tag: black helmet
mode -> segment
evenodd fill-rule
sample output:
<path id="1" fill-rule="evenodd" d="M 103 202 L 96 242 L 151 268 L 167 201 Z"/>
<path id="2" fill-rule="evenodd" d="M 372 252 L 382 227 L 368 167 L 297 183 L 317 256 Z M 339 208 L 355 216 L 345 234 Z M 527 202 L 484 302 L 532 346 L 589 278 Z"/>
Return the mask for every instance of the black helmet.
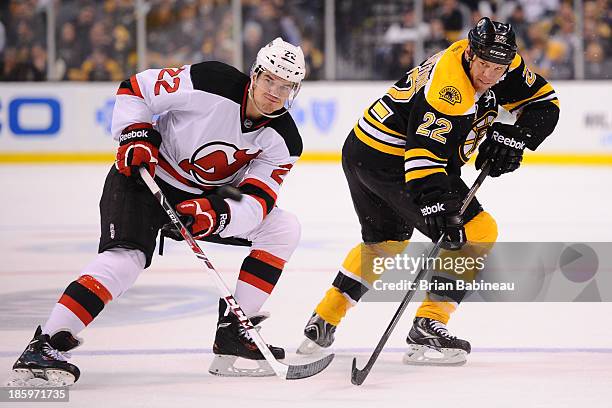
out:
<path id="1" fill-rule="evenodd" d="M 494 21 L 487 17 L 482 17 L 474 28 L 470 30 L 468 37 L 470 49 L 481 59 L 491 62 L 504 65 L 509 65 L 515 57 L 517 49 L 515 34 L 510 24 L 506 24 Z"/>

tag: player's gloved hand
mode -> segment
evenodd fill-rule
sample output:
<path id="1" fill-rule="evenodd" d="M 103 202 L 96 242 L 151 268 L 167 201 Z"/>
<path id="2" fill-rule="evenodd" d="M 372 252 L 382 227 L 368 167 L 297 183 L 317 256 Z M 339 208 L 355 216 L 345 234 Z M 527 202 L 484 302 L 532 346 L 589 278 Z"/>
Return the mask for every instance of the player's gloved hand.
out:
<path id="1" fill-rule="evenodd" d="M 219 234 L 226 228 L 229 223 L 231 218 L 229 206 L 223 198 L 216 194 L 212 194 L 204 198 L 187 200 L 180 203 L 176 207 L 179 214 L 189 216 L 190 220 L 185 224 L 196 239 L 205 237 L 214 234 Z"/>
<path id="2" fill-rule="evenodd" d="M 148 124 L 140 124 L 127 127 L 120 136 L 118 152 L 117 152 L 115 165 L 118 171 L 126 176 L 134 176 L 138 177 L 138 168 L 145 165 L 153 178 L 158 160 L 158 149 L 162 142 L 160 133 Z"/>
<path id="3" fill-rule="evenodd" d="M 498 177 L 503 174 L 511 172 L 518 169 L 522 160 L 526 142 L 530 137 L 529 130 L 523 127 L 495 122 L 488 128 L 486 139 L 481 143 L 475 164 L 477 170 L 480 170 L 488 158 L 491 164 L 489 175 L 492 177 Z"/>
<path id="4" fill-rule="evenodd" d="M 465 244 L 466 240 L 465 231 L 463 225 L 463 219 L 460 213 L 461 203 L 457 195 L 437 191 L 423 195 L 419 201 L 420 211 L 424 218 L 428 236 L 433 242 L 437 242 L 443 234 L 445 237 L 442 242 L 441 247 L 449 250 L 458 250 Z"/>

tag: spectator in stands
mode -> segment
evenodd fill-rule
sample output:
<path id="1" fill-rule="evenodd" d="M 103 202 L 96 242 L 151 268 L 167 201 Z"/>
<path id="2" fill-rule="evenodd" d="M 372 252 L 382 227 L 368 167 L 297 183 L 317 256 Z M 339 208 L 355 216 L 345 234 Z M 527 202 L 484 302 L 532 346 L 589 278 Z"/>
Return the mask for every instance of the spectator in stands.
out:
<path id="1" fill-rule="evenodd" d="M 90 33 L 93 25 L 96 18 L 96 12 L 95 8 L 91 5 L 80 5 L 80 9 L 77 17 L 75 26 L 77 34 L 77 38 L 82 42 L 90 39 Z M 85 43 L 85 50 L 90 49 L 89 44 Z"/>
<path id="2" fill-rule="evenodd" d="M 323 79 L 323 73 L 324 57 L 323 52 L 316 47 L 312 38 L 308 37 L 304 37 L 300 45 L 303 51 L 305 57 L 306 69 L 306 79 L 311 80 L 316 80 Z"/>
<path id="3" fill-rule="evenodd" d="M 424 23 L 415 22 L 414 1 L 388 0 L 366 3 L 355 0 L 337 0 L 336 5 L 336 23 L 337 77 L 347 79 L 384 79 L 398 76 L 387 71 L 403 71 L 402 62 L 414 57 L 414 44 L 424 26 L 430 27 L 423 43 L 426 56 L 449 45 L 454 39 L 465 36 L 462 28 L 474 24 L 485 11 L 513 24 L 519 43 L 524 43 L 523 54 L 535 70 L 555 79 L 572 77 L 576 46 L 574 0 L 423 0 Z M 91 65 L 92 49 L 100 49 L 105 56 L 103 66 L 111 67 L 113 60 L 127 76 L 134 73 L 137 66 L 135 0 L 62 0 L 56 2 L 57 40 L 55 69 L 60 79 L 82 80 L 85 74 L 79 69 Z M 152 7 L 147 16 L 147 63 L 149 67 L 178 66 L 194 61 L 215 59 L 231 63 L 240 49 L 236 49 L 233 34 L 234 23 L 230 0 L 148 0 Z M 308 79 L 322 79 L 324 75 L 323 30 L 323 1 L 247 0 L 242 2 L 243 16 L 243 62 L 252 60 L 257 49 L 279 35 L 291 42 L 302 45 L 309 68 Z M 40 0 L 0 0 L 0 74 L 1 78 L 38 78 L 45 75 L 47 63 L 40 60 L 46 54 L 46 19 Z M 609 0 L 583 0 L 584 21 L 582 25 L 587 74 L 591 77 L 602 77 L 598 73 L 612 62 L 612 8 Z M 112 76 L 113 69 L 91 70 L 88 76 L 99 77 Z M 391 42 L 388 37 L 392 27 L 400 28 Z M 16 67 L 24 69 L 24 73 L 15 72 Z M 399 64 L 397 68 L 388 67 L 392 64 Z M 84 65 L 87 56 L 91 62 Z M 243 68 L 249 70 L 248 61 Z"/>
<path id="4" fill-rule="evenodd" d="M 604 48 L 601 43 L 593 42 L 588 43 L 585 49 L 585 79 L 612 79 L 612 59 L 610 58 L 606 59 Z"/>
<path id="5" fill-rule="evenodd" d="M 81 66 L 81 80 L 90 81 L 120 81 L 125 78 L 122 68 L 115 60 L 109 57 L 105 49 L 101 48 L 95 48 L 91 54 Z"/>
<path id="6" fill-rule="evenodd" d="M 432 55 L 439 51 L 446 49 L 450 44 L 449 40 L 447 38 L 446 32 L 442 21 L 438 18 L 431 20 L 429 27 L 429 33 L 426 40 L 424 42 L 425 51 L 425 55 Z M 392 78 L 398 77 L 397 75 Z"/>
<path id="7" fill-rule="evenodd" d="M 386 66 L 384 77 L 400 77 L 402 76 L 415 65 L 414 54 L 414 42 L 406 42 L 406 43 L 393 47 L 391 54 L 391 60 L 387 63 L 383 64 Z"/>
<path id="8" fill-rule="evenodd" d="M 518 0 L 518 2 L 522 7 L 525 13 L 525 17 L 528 23 L 533 23 L 539 21 L 545 17 L 550 17 L 559 6 L 559 0 Z"/>
<path id="9" fill-rule="evenodd" d="M 0 73 L 0 80 L 7 81 L 16 81 L 20 80 L 18 71 L 19 67 L 17 56 L 17 49 L 9 47 L 4 50 Z"/>
<path id="10" fill-rule="evenodd" d="M 74 79 L 75 72 L 83 61 L 84 57 L 81 51 L 82 49 L 76 36 L 76 31 L 74 23 L 70 22 L 67 22 L 62 25 L 60 35 L 57 44 L 57 48 L 56 73 L 58 78 L 66 80 L 70 79 Z"/>
<path id="11" fill-rule="evenodd" d="M 203 41 L 203 31 L 200 24 L 197 6 L 195 3 L 186 3 L 179 10 L 178 21 L 173 30 L 171 30 L 172 34 L 172 41 L 175 45 L 173 52 L 175 58 L 184 61 L 188 61 L 188 56 L 200 47 Z"/>
<path id="12" fill-rule="evenodd" d="M 507 20 L 508 23 L 512 24 L 518 40 L 523 43 L 527 33 L 528 24 L 526 20 L 524 11 L 523 7 L 519 4 L 517 4 L 512 11 L 510 15 Z"/>
<path id="13" fill-rule="evenodd" d="M 520 55 L 526 60 L 526 64 L 536 72 L 546 77 L 550 76 L 550 67 L 546 59 L 546 50 L 547 38 L 549 31 L 548 25 L 545 21 L 539 23 L 530 25 L 527 31 L 527 35 L 525 39 L 527 47 Z"/>
<path id="14" fill-rule="evenodd" d="M 40 44 L 34 44 L 31 48 L 23 47 L 18 49 L 12 48 L 7 48 L 5 52 L 2 79 L 6 81 L 44 81 L 46 78 L 46 53 Z"/>
<path id="15" fill-rule="evenodd" d="M 245 23 L 243 30 L 243 59 L 244 63 L 243 72 L 249 72 L 252 61 L 255 61 L 256 54 L 264 43 L 263 36 L 263 30 L 260 23 L 251 19 Z"/>
<path id="16" fill-rule="evenodd" d="M 444 29 L 446 32 L 446 37 L 451 43 L 459 39 L 463 29 L 467 22 L 464 18 L 466 14 L 462 10 L 457 0 L 443 0 L 439 12 L 439 18 L 442 22 Z"/>

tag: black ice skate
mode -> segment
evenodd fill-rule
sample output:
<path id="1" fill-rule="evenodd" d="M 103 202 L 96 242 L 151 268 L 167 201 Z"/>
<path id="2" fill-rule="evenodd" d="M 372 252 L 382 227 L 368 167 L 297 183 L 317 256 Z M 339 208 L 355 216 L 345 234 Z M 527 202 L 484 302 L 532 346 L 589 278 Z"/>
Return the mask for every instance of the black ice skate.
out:
<path id="1" fill-rule="evenodd" d="M 409 346 L 408 350 L 404 356 L 403 361 L 406 364 L 419 365 L 461 365 L 466 363 L 466 355 L 470 353 L 471 347 L 469 342 L 458 338 L 449 334 L 445 324 L 439 321 L 428 318 L 416 317 L 406 340 Z"/>
<path id="2" fill-rule="evenodd" d="M 67 331 L 61 331 L 51 336 L 42 333 L 41 327 L 38 326 L 33 338 L 13 366 L 12 377 L 7 381 L 7 386 L 16 387 L 60 387 L 72 385 L 79 379 L 80 371 L 76 366 L 66 361 L 70 356 L 69 351 L 79 346 L 82 342 Z"/>
<path id="3" fill-rule="evenodd" d="M 315 312 L 307 323 L 304 329 L 304 334 L 306 338 L 297 350 L 297 354 L 313 354 L 331 346 L 335 340 L 334 335 L 337 326 L 335 326 L 327 322 Z"/>
<path id="4" fill-rule="evenodd" d="M 219 317 L 213 350 L 215 356 L 208 371 L 212 374 L 222 376 L 250 376 L 254 377 L 269 376 L 275 375 L 275 373 L 262 355 L 257 346 L 252 340 L 249 335 L 239 322 L 237 316 L 230 311 L 225 301 L 221 299 L 219 305 Z M 256 329 L 260 329 L 256 326 L 269 317 L 269 314 L 263 313 L 248 317 Z M 277 360 L 281 360 L 285 358 L 285 352 L 283 348 L 268 345 L 269 349 Z M 256 363 L 257 368 L 237 367 L 234 364 L 238 358 L 249 360 Z"/>

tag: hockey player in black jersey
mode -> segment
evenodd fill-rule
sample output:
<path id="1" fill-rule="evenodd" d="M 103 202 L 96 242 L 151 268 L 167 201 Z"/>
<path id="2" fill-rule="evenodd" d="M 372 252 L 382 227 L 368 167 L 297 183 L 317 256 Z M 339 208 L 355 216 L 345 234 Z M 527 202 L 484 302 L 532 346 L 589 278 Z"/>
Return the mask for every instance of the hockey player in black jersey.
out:
<path id="1" fill-rule="evenodd" d="M 485 16 L 469 33 L 468 39 L 460 40 L 408 72 L 366 110 L 345 141 L 342 153 L 342 165 L 361 227 L 363 241 L 349 252 L 332 285 L 314 311 L 304 330 L 306 338 L 298 352 L 307 353 L 332 344 L 337 327 L 349 308 L 357 303 L 379 276 L 373 273 L 372 262 L 375 257 L 392 257 L 405 249 L 415 227 L 435 242 L 444 234 L 442 257 L 452 257 L 459 253 L 481 255 L 489 251 L 497 237 L 497 226 L 492 216 L 474 198 L 462 217 L 458 212 L 468 189 L 460 177 L 462 167 L 477 150 L 476 169 L 480 168 L 487 159 L 491 164 L 490 176 L 495 177 L 518 169 L 525 149 L 535 150 L 554 129 L 559 118 L 559 102 L 551 85 L 541 76 L 530 71 L 517 51 L 514 33 L 510 25 L 492 21 Z M 463 364 L 470 349 L 469 342 L 452 336 L 445 327 L 451 315 L 465 295 L 465 291 L 429 291 L 418 311 L 407 339 L 409 349 L 404 358 L 405 363 L 422 364 Z M 500 106 L 518 116 L 514 124 L 495 123 Z M 436 271 L 432 279 L 442 283 L 452 282 L 454 271 Z M 429 349 L 438 350 L 438 357 L 429 357 Z"/>
<path id="2" fill-rule="evenodd" d="M 251 245 L 251 250 L 241 266 L 234 297 L 254 324 L 260 324 L 267 316 L 258 312 L 272 291 L 299 241 L 300 226 L 295 216 L 276 206 L 276 200 L 285 177 L 302 153 L 302 139 L 288 110 L 299 90 L 306 71 L 302 49 L 278 38 L 261 49 L 249 76 L 221 62 L 205 62 L 178 68 L 150 69 L 135 75 L 121 83 L 117 93 L 112 123 L 112 134 L 119 144 L 116 162 L 107 176 L 100 203 L 101 231 L 98 254 L 80 273 L 80 277 L 68 285 L 46 322 L 37 328 L 33 339 L 14 365 L 10 385 L 70 385 L 79 379 L 79 369 L 68 361 L 68 352 L 82 343 L 77 335 L 101 313 L 107 303 L 121 296 L 133 285 L 141 272 L 151 264 L 158 232 L 169 220 L 157 201 L 138 178 L 138 168 L 145 165 L 179 213 L 191 219 L 191 232 L 197 238 L 221 243 Z M 242 330 L 236 318 L 222 300 L 219 310 L 218 325 L 213 350 L 215 357 L 209 371 L 219 375 L 274 375 L 247 333 Z M 216 189 L 228 185 L 236 186 L 242 193 L 242 200 L 236 201 L 219 196 Z M 261 361 L 259 369 L 234 369 L 233 364 L 238 357 Z M 284 359 L 284 349 L 270 346 L 275 359 Z M 160 115 L 154 124 L 151 118 Z"/>

